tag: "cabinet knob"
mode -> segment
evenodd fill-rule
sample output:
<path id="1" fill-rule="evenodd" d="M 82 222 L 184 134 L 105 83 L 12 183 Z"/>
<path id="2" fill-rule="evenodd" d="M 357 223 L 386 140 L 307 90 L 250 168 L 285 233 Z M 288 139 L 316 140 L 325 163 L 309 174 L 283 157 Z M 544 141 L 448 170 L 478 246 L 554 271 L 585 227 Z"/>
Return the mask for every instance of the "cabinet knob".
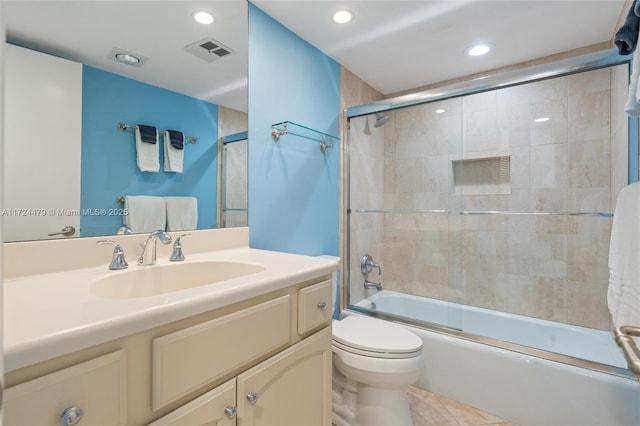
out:
<path id="1" fill-rule="evenodd" d="M 327 305 L 325 301 L 322 301 L 318 303 L 317 306 L 320 310 L 325 310 Z"/>
<path id="2" fill-rule="evenodd" d="M 83 414 L 83 410 L 77 407 L 72 406 L 67 408 L 62 412 L 61 417 L 61 426 L 70 426 L 75 425 L 79 423 L 81 419 Z"/>
<path id="3" fill-rule="evenodd" d="M 246 397 L 247 399 L 250 404 L 253 405 L 257 402 L 258 396 L 256 392 L 251 392 L 246 395 Z"/>
<path id="4" fill-rule="evenodd" d="M 236 415 L 237 409 L 235 406 L 229 405 L 224 410 L 225 415 L 230 419 L 233 419 Z"/>

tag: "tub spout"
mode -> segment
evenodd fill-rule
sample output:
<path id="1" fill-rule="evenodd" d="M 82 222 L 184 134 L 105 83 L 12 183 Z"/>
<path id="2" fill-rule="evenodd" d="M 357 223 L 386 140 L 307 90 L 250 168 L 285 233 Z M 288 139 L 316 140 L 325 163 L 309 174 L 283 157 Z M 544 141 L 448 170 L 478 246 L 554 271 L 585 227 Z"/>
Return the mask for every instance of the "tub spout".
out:
<path id="1" fill-rule="evenodd" d="M 366 280 L 364 282 L 364 287 L 367 289 L 376 289 L 377 291 L 381 291 L 382 289 L 382 285 L 381 283 L 377 283 Z"/>

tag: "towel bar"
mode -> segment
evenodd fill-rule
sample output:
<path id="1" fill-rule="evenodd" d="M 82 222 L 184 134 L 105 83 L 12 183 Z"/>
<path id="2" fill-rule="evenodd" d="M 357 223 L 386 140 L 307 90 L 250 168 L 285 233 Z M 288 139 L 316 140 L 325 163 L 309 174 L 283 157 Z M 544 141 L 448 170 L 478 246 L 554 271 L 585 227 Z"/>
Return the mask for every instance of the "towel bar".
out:
<path id="1" fill-rule="evenodd" d="M 628 363 L 629 369 L 634 375 L 640 379 L 640 350 L 636 344 L 632 337 L 640 337 L 640 327 L 622 326 L 615 329 L 614 332 L 615 341 L 622 350 Z"/>
<path id="2" fill-rule="evenodd" d="M 507 211 L 460 211 L 460 215 L 502 215 L 525 216 L 585 216 L 608 217 L 613 217 L 614 214 L 609 212 L 529 212 Z"/>
<path id="3" fill-rule="evenodd" d="M 138 126 L 121 123 L 118 123 L 117 126 L 118 129 L 123 132 L 127 130 L 135 130 Z M 186 136 L 186 135 L 183 137 L 191 143 L 194 144 L 197 142 L 198 138 L 193 136 Z M 160 133 L 164 133 L 164 131 L 160 130 L 157 131 Z"/>

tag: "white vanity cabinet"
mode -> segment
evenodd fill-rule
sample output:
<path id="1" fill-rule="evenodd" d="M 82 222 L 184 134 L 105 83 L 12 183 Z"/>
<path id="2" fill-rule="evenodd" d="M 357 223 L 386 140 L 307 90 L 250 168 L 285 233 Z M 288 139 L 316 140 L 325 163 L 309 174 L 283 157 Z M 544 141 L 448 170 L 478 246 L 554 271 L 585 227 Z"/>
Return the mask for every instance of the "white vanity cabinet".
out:
<path id="1" fill-rule="evenodd" d="M 264 295 L 58 358 L 8 373 L 5 412 L 5 425 L 59 425 L 62 411 L 70 407 L 81 408 L 83 415 L 77 425 L 226 425 L 329 426 L 331 422 L 331 282 L 326 276 L 287 287 Z"/>
<path id="2" fill-rule="evenodd" d="M 328 327 L 310 337 L 261 363 L 150 424 L 148 426 L 188 425 L 251 426 L 322 426 L 331 425 L 331 329 Z"/>
<path id="3" fill-rule="evenodd" d="M 331 280 L 324 280 L 318 283 L 300 288 L 296 293 L 297 304 L 293 305 L 289 294 L 213 320 L 157 338 L 153 343 L 154 382 L 153 387 L 153 406 L 157 410 L 227 372 L 238 370 L 264 355 L 280 348 L 289 347 L 240 374 L 235 378 L 197 399 L 186 404 L 150 425 L 155 426 L 176 424 L 203 425 L 207 424 L 226 425 L 322 426 L 330 424 L 331 390 L 331 328 L 327 327 L 331 318 Z M 291 346 L 289 344 L 293 330 L 298 337 L 319 328 L 319 331 Z"/>

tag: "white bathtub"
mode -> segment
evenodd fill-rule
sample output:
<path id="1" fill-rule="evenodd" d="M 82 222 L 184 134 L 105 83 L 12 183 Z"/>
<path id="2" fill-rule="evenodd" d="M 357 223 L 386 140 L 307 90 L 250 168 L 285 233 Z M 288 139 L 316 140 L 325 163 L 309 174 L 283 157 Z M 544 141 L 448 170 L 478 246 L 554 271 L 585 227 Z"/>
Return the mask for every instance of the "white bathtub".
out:
<path id="1" fill-rule="evenodd" d="M 640 383 L 633 379 L 538 357 L 427 329 L 404 325 L 423 339 L 426 363 L 422 376 L 417 385 L 433 392 L 479 408 L 522 425 L 567 426 L 588 426 L 640 425 Z M 624 368 L 626 363 L 609 332 L 594 330 L 450 303 L 383 290 L 356 304 L 369 309 L 373 301 L 378 312 L 425 322 L 463 328 L 465 332 L 580 358 L 590 359 L 599 363 Z"/>

